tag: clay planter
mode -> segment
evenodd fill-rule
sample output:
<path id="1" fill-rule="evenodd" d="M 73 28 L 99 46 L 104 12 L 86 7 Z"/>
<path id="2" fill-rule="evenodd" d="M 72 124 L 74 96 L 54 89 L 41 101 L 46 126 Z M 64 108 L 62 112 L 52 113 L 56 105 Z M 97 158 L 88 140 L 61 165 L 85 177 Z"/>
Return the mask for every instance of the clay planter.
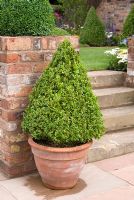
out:
<path id="1" fill-rule="evenodd" d="M 29 138 L 29 143 L 31 146 L 37 168 L 40 175 L 45 186 L 52 189 L 68 189 L 74 187 L 76 184 L 80 173 L 85 164 L 85 162 L 87 155 L 88 150 L 92 143 L 83 144 L 83 145 L 70 148 L 56 148 L 44 146 L 38 144 L 33 141 L 32 138 Z"/>

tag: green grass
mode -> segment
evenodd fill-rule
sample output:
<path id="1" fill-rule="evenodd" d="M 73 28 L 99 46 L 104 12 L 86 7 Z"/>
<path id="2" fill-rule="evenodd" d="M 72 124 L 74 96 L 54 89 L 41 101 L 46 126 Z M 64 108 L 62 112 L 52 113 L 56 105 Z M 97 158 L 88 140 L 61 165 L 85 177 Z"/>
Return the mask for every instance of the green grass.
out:
<path id="1" fill-rule="evenodd" d="M 109 63 L 109 57 L 105 54 L 103 53 L 107 50 L 109 50 L 114 48 L 116 47 L 81 47 L 80 50 L 80 55 L 81 61 L 85 66 L 88 71 L 91 70 L 102 70 L 106 69 Z"/>

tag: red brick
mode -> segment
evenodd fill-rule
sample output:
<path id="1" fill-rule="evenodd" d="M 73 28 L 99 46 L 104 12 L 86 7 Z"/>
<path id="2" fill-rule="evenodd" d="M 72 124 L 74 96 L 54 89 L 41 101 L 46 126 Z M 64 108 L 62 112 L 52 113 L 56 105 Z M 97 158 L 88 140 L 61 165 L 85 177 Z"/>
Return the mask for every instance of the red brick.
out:
<path id="1" fill-rule="evenodd" d="M 13 132 L 5 131 L 4 129 L 2 137 L 2 142 L 8 144 L 8 145 L 12 144 L 21 143 L 23 142 L 27 144 L 28 136 L 27 134 L 23 133 L 22 134 L 21 125 L 19 129 L 16 130 L 18 131 L 11 131 Z"/>
<path id="2" fill-rule="evenodd" d="M 129 48 L 130 47 L 134 47 L 134 38 L 129 38 L 128 43 Z"/>
<path id="3" fill-rule="evenodd" d="M 23 173 L 25 174 L 30 173 L 36 171 L 37 171 L 37 169 L 35 164 L 34 157 L 33 159 L 28 161 L 24 164 Z"/>
<path id="4" fill-rule="evenodd" d="M 128 49 L 128 54 L 134 54 L 134 46 L 130 46 Z"/>
<path id="5" fill-rule="evenodd" d="M 3 43 L 3 48 L 1 49 L 5 50 L 12 51 L 16 51 L 31 50 L 32 48 L 32 41 L 30 37 L 5 37 Z"/>
<path id="6" fill-rule="evenodd" d="M 32 157 L 32 152 L 30 151 L 26 152 L 21 152 L 12 154 L 7 152 L 4 153 L 4 161 L 5 161 L 11 166 L 18 164 L 19 164 L 27 162 L 28 159 L 29 161 Z"/>
<path id="7" fill-rule="evenodd" d="M 36 74 L 24 74 L 26 75 L 22 74 L 24 75 L 19 74 L 7 75 L 7 85 L 11 86 L 20 85 L 30 85 L 35 83 L 38 78 L 39 78 L 40 74 L 34 73 Z"/>
<path id="8" fill-rule="evenodd" d="M 32 73 L 32 69 L 33 65 L 32 63 L 19 63 L 17 64 L 11 64 L 7 66 L 7 74 L 19 74 Z"/>
<path id="9" fill-rule="evenodd" d="M 0 53 L 0 62 L 7 63 L 15 63 L 19 61 L 19 55 L 15 53 L 8 54 L 6 53 Z"/>
<path id="10" fill-rule="evenodd" d="M 1 51 L 0 56 L 0 62 L 5 62 L 6 63 L 7 54 L 6 53 L 2 53 Z"/>
<path id="11" fill-rule="evenodd" d="M 2 105 L 2 99 L 0 97 L 0 108 Z"/>
<path id="12" fill-rule="evenodd" d="M 48 40 L 48 48 L 49 50 L 53 50 L 57 49 L 57 42 L 55 37 L 49 37 Z"/>
<path id="13" fill-rule="evenodd" d="M 6 77 L 4 75 L 0 75 L 0 84 L 4 85 L 5 83 L 6 85 Z"/>
<path id="14" fill-rule="evenodd" d="M 22 85 L 19 85 L 15 86 L 8 86 L 6 90 L 6 97 L 9 97 L 7 98 L 12 97 L 27 97 L 30 93 L 32 90 L 32 85 L 26 85 L 28 86 Z"/>
<path id="15" fill-rule="evenodd" d="M 28 99 L 26 98 L 10 98 L 8 99 L 3 99 L 1 100 L 1 104 L 2 108 L 7 109 L 12 109 L 10 110 L 25 108 L 26 107 L 28 103 Z"/>
<path id="16" fill-rule="evenodd" d="M 38 38 L 33 38 L 33 49 L 36 50 L 41 50 L 41 37 L 36 37 Z"/>
<path id="17" fill-rule="evenodd" d="M 6 62 L 9 63 L 14 63 L 18 62 L 20 57 L 19 56 L 17 53 L 9 53 L 11 54 L 7 54 L 7 57 Z"/>
<path id="18" fill-rule="evenodd" d="M 32 86 L 25 86 L 21 88 L 20 92 L 16 93 L 16 95 L 14 96 L 19 97 L 26 97 L 30 94 L 32 90 Z"/>
<path id="19" fill-rule="evenodd" d="M 21 61 L 24 62 L 35 62 L 44 61 L 44 53 L 40 52 L 29 52 L 25 53 L 21 53 Z"/>
<path id="20" fill-rule="evenodd" d="M 8 132 L 16 131 L 18 126 L 18 122 L 7 122 L 0 117 L 0 126 L 3 130 L 10 131 Z"/>
<path id="21" fill-rule="evenodd" d="M 19 153 L 19 152 L 23 154 L 23 153 L 27 152 L 26 153 L 31 151 L 31 148 L 29 144 L 27 143 L 29 142 L 23 141 L 25 142 L 10 143 L 8 143 L 2 142 L 2 152 L 5 152 L 13 154 Z"/>
<path id="22" fill-rule="evenodd" d="M 43 50 L 47 50 L 48 48 L 48 37 L 43 37 L 41 38 L 42 40 L 42 48 Z"/>
<path id="23" fill-rule="evenodd" d="M 6 120 L 7 121 L 14 121 L 19 119 L 23 119 L 22 118 L 23 111 L 15 111 L 17 112 L 13 111 L 10 111 L 2 110 L 2 114 L 1 115 L 2 119 Z"/>
<path id="24" fill-rule="evenodd" d="M 43 63 L 40 62 L 38 63 L 36 63 L 33 68 L 33 72 L 36 73 L 42 73 L 45 68 L 46 70 L 47 66 L 48 68 L 49 62 L 41 62 Z"/>
<path id="25" fill-rule="evenodd" d="M 6 68 L 7 64 L 3 63 L 0 63 L 0 72 L 1 74 L 5 74 L 6 72 Z"/>
<path id="26" fill-rule="evenodd" d="M 23 166 L 19 165 L 21 166 L 9 166 L 7 162 L 5 161 L 0 161 L 0 169 L 5 175 L 6 173 L 6 176 L 10 178 L 18 176 L 22 176 L 23 168 Z"/>
<path id="27" fill-rule="evenodd" d="M 70 35 L 69 40 L 71 43 L 73 47 L 73 48 L 78 49 L 79 49 L 79 37 L 77 36 L 73 36 L 72 38 Z"/>

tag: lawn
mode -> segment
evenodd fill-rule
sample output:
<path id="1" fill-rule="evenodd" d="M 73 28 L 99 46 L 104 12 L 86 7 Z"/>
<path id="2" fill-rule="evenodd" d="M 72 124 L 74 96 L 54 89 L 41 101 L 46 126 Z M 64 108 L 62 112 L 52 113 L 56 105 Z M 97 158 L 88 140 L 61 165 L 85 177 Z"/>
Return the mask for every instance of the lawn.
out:
<path id="1" fill-rule="evenodd" d="M 103 53 L 107 50 L 109 50 L 116 47 L 81 47 L 80 50 L 80 55 L 81 61 L 85 66 L 87 70 L 102 70 L 107 68 L 109 61 L 109 57 Z"/>

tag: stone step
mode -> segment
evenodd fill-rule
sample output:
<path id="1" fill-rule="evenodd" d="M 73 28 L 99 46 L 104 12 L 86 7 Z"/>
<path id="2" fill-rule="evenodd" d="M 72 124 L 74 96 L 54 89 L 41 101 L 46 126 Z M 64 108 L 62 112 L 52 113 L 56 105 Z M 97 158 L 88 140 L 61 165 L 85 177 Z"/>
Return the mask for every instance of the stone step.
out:
<path id="1" fill-rule="evenodd" d="M 96 141 L 94 141 L 94 143 L 90 150 L 89 149 L 88 158 L 87 162 L 93 162 L 101 160 L 106 159 L 117 156 L 123 155 L 129 153 L 134 152 L 134 127 L 133 129 L 129 129 L 124 131 L 120 131 L 109 134 L 104 135 L 100 140 Z"/>
<path id="2" fill-rule="evenodd" d="M 106 130 L 106 132 L 112 131 L 119 130 L 127 128 L 134 127 L 134 105 L 130 105 L 132 106 L 126 106 L 115 108 L 110 108 L 102 110 L 103 118 L 104 118 L 104 122 Z"/>
<path id="3" fill-rule="evenodd" d="M 115 71 L 106 70 L 102 70 L 104 71 L 91 71 L 87 73 L 88 77 L 90 78 L 91 82 L 93 88 L 101 88 L 112 87 L 123 86 L 125 81 L 125 74 L 127 73 Z"/>
<path id="4" fill-rule="evenodd" d="M 94 91 L 95 94 L 98 98 L 101 109 L 102 108 L 116 107 L 130 104 L 134 103 L 134 88 L 120 87 L 116 87 L 118 88 L 112 88 L 96 89 Z"/>

